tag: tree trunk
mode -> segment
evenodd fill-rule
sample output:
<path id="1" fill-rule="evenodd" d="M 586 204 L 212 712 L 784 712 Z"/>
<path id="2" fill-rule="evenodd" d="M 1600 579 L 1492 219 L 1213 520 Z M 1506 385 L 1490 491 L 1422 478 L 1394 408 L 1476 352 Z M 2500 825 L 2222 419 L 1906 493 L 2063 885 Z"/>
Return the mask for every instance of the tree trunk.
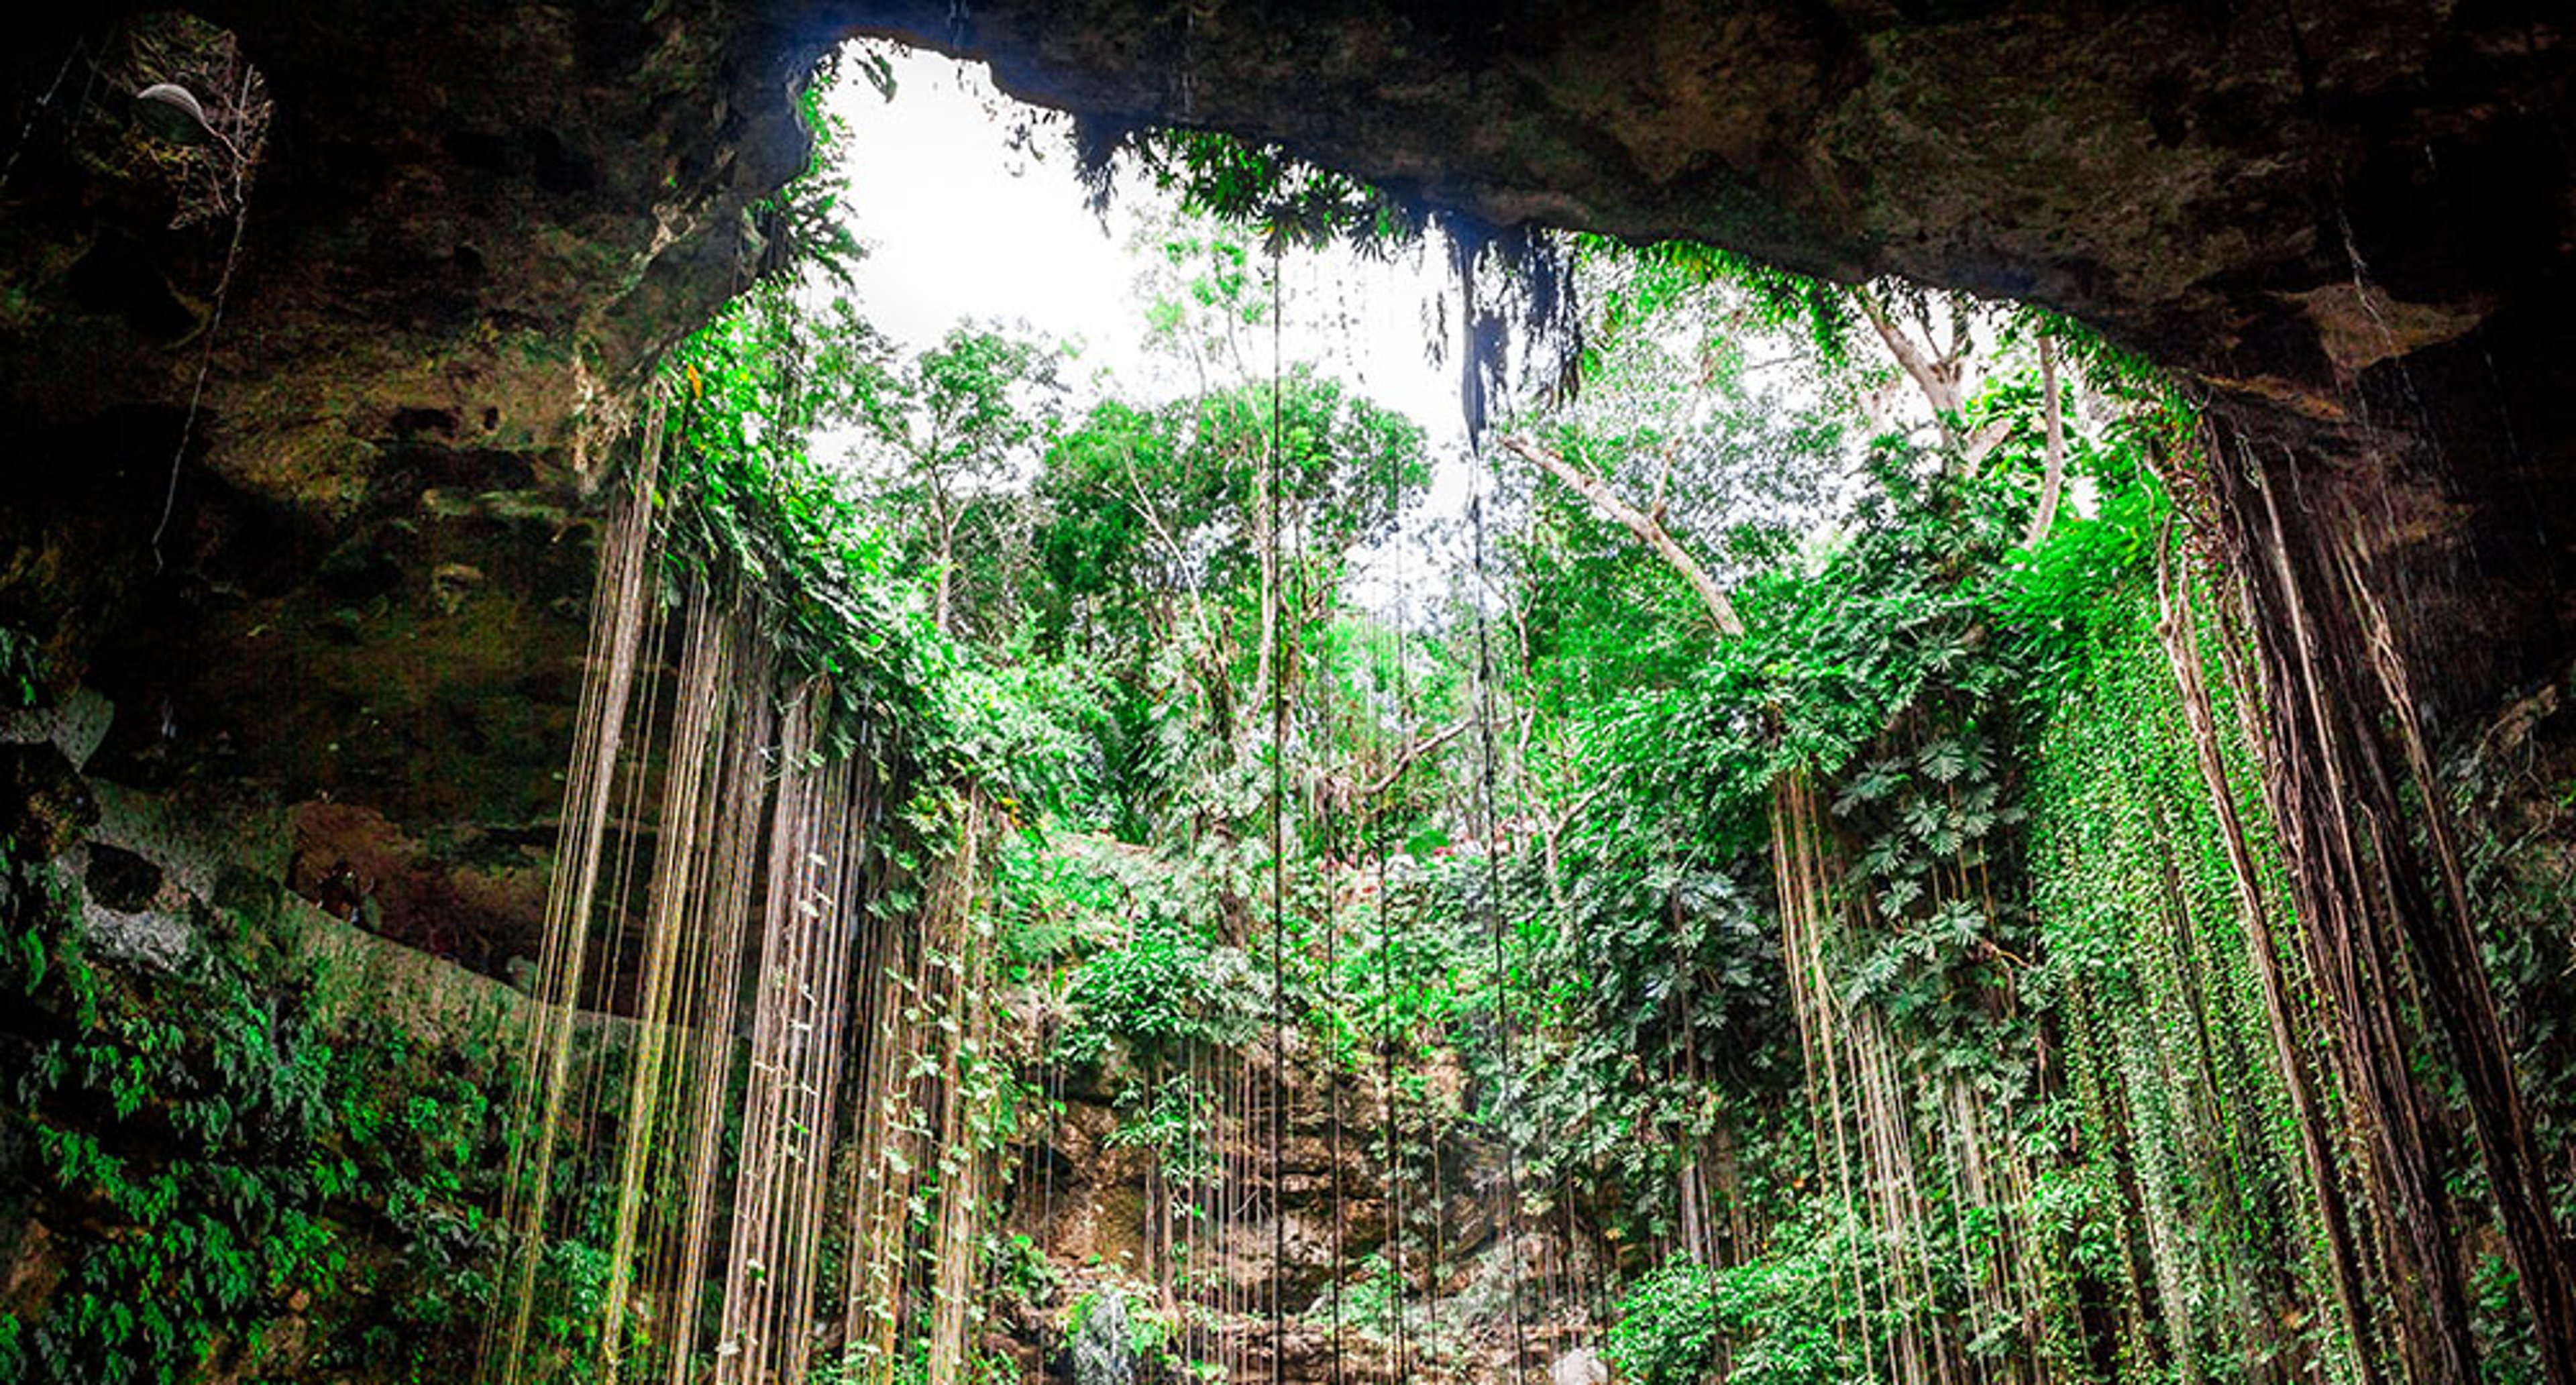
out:
<path id="1" fill-rule="evenodd" d="M 934 628 L 943 635 L 949 633 L 955 532 L 958 521 L 948 504 L 935 500 L 932 519 L 938 534 L 933 610 Z"/>
<path id="2" fill-rule="evenodd" d="M 2044 472 L 2038 504 L 2023 545 L 2034 549 L 2050 532 L 2060 499 L 2064 475 L 2065 451 L 2053 339 L 2043 333 L 2040 337 L 2040 368 L 2044 410 L 2045 444 Z"/>

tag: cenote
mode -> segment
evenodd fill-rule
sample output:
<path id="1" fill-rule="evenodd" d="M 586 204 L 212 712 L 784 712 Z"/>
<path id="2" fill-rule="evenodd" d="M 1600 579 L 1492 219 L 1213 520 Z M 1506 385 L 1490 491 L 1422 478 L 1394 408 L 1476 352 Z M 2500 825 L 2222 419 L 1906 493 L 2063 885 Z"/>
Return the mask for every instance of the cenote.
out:
<path id="1" fill-rule="evenodd" d="M 2576 50 L 2554 5 L 1931 2 L 802 4 L 315 7 L 242 0 L 178 11 L 112 3 L 20 21 L 0 73 L 0 1381 L 932 1385 L 2389 1385 L 2576 1381 L 2576 390 Z"/>

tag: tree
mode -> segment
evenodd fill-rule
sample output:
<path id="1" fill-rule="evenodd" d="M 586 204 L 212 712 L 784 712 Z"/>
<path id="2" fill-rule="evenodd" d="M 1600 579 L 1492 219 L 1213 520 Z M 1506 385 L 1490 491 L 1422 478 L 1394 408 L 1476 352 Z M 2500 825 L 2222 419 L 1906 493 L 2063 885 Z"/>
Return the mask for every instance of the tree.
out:
<path id="1" fill-rule="evenodd" d="M 1106 401 L 1054 440 L 1036 486 L 1045 513 L 1035 542 L 1047 580 L 1039 618 L 1041 645 L 1058 653 L 1075 649 L 1119 678 L 1134 708 L 1130 723 L 1171 714 L 1176 688 L 1157 685 L 1158 668 L 1187 677 L 1208 753 L 1230 764 L 1252 722 L 1240 711 L 1265 703 L 1278 680 L 1294 678 L 1307 635 L 1339 610 L 1349 554 L 1386 532 L 1402 507 L 1428 487 L 1429 469 L 1420 428 L 1303 366 L 1273 381 L 1252 382 L 1156 406 Z M 1158 774 L 1141 773 L 1131 787 L 1140 797 L 1159 792 Z"/>
<path id="2" fill-rule="evenodd" d="M 1983 373 L 1972 355 L 1978 318 L 1997 316 L 1959 293 L 1941 293 L 1903 284 L 1859 284 L 1843 290 L 1932 413 L 1939 435 L 1959 466 L 1972 468 L 2000 443 L 2011 428 L 2009 419 L 1993 418 L 1973 424 L 1966 420 L 1966 406 L 1976 393 Z"/>
<path id="3" fill-rule="evenodd" d="M 2045 438 L 2044 470 L 2038 503 L 2024 540 L 2024 547 L 2037 547 L 2046 537 L 2053 524 L 2062 492 L 2065 464 L 2065 441 L 2053 338 L 2044 333 L 2040 336 L 2039 355 Z"/>
<path id="4" fill-rule="evenodd" d="M 881 353 L 862 356 L 844 373 L 842 406 L 890 464 L 887 491 L 900 506 L 914 511 L 935 568 L 933 619 L 940 631 L 951 631 L 961 532 L 977 522 L 993 525 L 998 543 L 1014 525 L 996 510 L 1012 506 L 1012 487 L 1054 426 L 1057 354 L 1036 344 L 960 325 L 937 346 L 908 359 Z"/>
<path id="5" fill-rule="evenodd" d="M 1669 477 L 1670 448 L 1651 507 L 1642 510 L 1622 500 L 1605 479 L 1552 450 L 1519 435 L 1503 438 L 1503 445 L 1565 483 L 1608 518 L 1620 524 L 1648 546 L 1692 587 L 1707 611 L 1713 626 L 1721 636 L 1732 638 L 1743 634 L 1743 626 L 1728 596 L 1711 575 L 1664 526 L 1664 480 Z"/>

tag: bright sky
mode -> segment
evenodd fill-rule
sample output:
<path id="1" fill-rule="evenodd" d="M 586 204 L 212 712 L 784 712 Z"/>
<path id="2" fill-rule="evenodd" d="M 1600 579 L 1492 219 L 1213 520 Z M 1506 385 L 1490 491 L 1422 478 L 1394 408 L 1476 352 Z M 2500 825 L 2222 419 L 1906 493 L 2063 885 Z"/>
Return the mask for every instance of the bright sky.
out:
<path id="1" fill-rule="evenodd" d="M 1106 216 L 1091 211 L 1063 123 L 997 93 L 982 66 L 885 45 L 896 83 L 891 101 L 854 75 L 827 96 L 830 109 L 847 126 L 845 216 L 869 252 L 856 271 L 858 307 L 876 327 L 912 351 L 931 346 L 959 322 L 987 323 L 1036 340 L 1075 344 L 1073 409 L 1110 394 L 1138 400 L 1171 399 L 1198 383 L 1185 364 L 1149 349 L 1146 281 L 1174 211 L 1142 176 L 1120 176 Z M 1423 426 L 1435 458 L 1431 493 L 1407 523 L 1407 541 L 1356 557 L 1356 597 L 1377 606 L 1427 563 L 1453 569 L 1464 560 L 1457 524 L 1482 476 L 1464 450 L 1456 347 L 1435 362 L 1426 348 L 1458 315 L 1435 306 L 1451 286 L 1446 251 L 1434 234 L 1379 261 L 1342 249 L 1290 252 L 1283 260 L 1284 356 L 1310 364 Z M 1244 372 L 1257 380 L 1271 369 L 1269 332 L 1255 328 L 1240 347 Z M 1816 386 L 1792 381 L 1777 395 L 1783 408 L 1809 405 Z M 814 440 L 819 456 L 856 445 L 854 435 Z"/>
<path id="2" fill-rule="evenodd" d="M 1079 379 L 1106 369 L 1126 393 L 1159 398 L 1180 387 L 1173 363 L 1149 357 L 1140 274 L 1146 269 L 1142 227 L 1166 223 L 1169 204 L 1140 177 L 1121 178 L 1105 221 L 1088 208 L 1062 125 L 1041 125 L 1025 149 L 1010 147 L 1013 119 L 1032 113 L 994 91 L 984 68 L 932 54 L 893 49 L 897 95 L 887 102 L 865 80 L 844 80 L 829 102 L 851 130 L 846 203 L 854 230 L 871 251 L 858 270 L 859 306 L 876 326 L 910 348 L 931 345 L 960 320 L 1024 325 L 1030 335 L 1080 344 Z M 1430 301 L 1446 283 L 1445 268 L 1419 248 L 1380 264 L 1343 251 L 1289 254 L 1284 261 L 1285 356 L 1314 364 L 1423 425 L 1440 445 L 1462 436 L 1455 365 L 1432 365 L 1424 352 Z M 1269 346 L 1264 332 L 1250 364 L 1266 372 Z"/>
<path id="3" fill-rule="evenodd" d="M 1157 247 L 1146 228 L 1169 226 L 1172 203 L 1141 177 L 1121 177 L 1105 219 L 1090 210 L 1062 124 L 1041 124 L 1022 148 L 1013 148 L 1012 126 L 1038 113 L 997 93 L 985 68 L 934 54 L 888 47 L 897 84 L 891 102 L 854 76 L 827 98 L 850 132 L 842 206 L 869 255 L 857 266 L 855 298 L 868 321 L 910 350 L 931 346 L 960 321 L 1000 324 L 1018 334 L 1078 344 L 1076 409 L 1113 392 L 1135 400 L 1172 398 L 1196 383 L 1180 363 L 1149 351 L 1143 276 Z M 1282 256 L 1283 354 L 1290 363 L 1305 362 L 1424 427 L 1435 461 L 1430 492 L 1398 541 L 1353 556 L 1354 598 L 1391 611 L 1433 565 L 1452 570 L 1464 561 L 1456 525 L 1481 477 L 1465 452 L 1455 349 L 1437 364 L 1426 349 L 1437 325 L 1457 321 L 1434 305 L 1450 284 L 1445 246 L 1428 234 L 1414 248 L 1374 261 L 1340 248 Z M 1245 365 L 1258 378 L 1270 369 L 1268 332 L 1245 343 Z M 856 445 L 852 436 L 815 438 L 817 455 Z"/>

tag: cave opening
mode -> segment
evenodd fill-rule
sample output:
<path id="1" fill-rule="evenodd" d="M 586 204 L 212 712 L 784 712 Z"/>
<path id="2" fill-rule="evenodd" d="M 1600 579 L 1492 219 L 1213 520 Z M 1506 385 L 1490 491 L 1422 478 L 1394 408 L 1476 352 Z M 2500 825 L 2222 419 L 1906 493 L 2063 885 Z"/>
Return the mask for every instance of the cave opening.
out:
<path id="1" fill-rule="evenodd" d="M 2340 2 L 2262 18 L 2154 3 L 2080 24 L 2045 5 L 1526 8 L 1355 4 L 1311 24 L 1229 1 L 1058 12 L 1003 1 L 748 14 L 677 5 L 317 16 L 261 3 L 46 19 L 0 72 L 22 126 L 0 184 L 0 447 L 27 459 L 0 567 L 0 984 L 26 1000 L 0 1027 L 0 1375 L 32 1379 L 668 1379 L 1008 1385 L 2174 1381 L 2570 1380 L 2571 990 L 2567 548 L 2568 59 L 2553 16 L 2513 2 L 2424 15 Z M 984 69 L 844 34 L 865 29 L 974 55 Z"/>
<path id="2" fill-rule="evenodd" d="M 1887 279 L 1834 286 L 1706 248 L 1427 225 L 1378 192 L 1269 148 L 1193 132 L 1129 136 L 1109 155 L 939 59 L 861 46 L 822 98 L 822 172 L 769 212 L 819 267 L 756 287 L 666 366 L 593 627 L 675 675 L 610 654 L 574 764 L 594 795 L 573 822 L 538 994 L 565 1006 L 605 984 L 649 1033 L 740 1035 L 744 1057 L 656 1058 L 603 1085 L 564 1055 L 517 1099 L 518 1149 L 607 1124 L 622 1148 L 603 1357 L 623 1370 L 963 1379 L 1689 1378 L 1771 1350 L 1902 1381 L 2005 1377 L 2136 1353 L 2363 1379 L 2424 1330 L 2378 1278 L 2401 1232 L 2326 1143 L 2354 1096 L 2310 1056 L 2329 1035 L 2291 999 L 2327 962 L 2286 946 L 2282 829 L 2242 815 L 2263 689 L 2207 523 L 2193 402 L 2066 317 Z M 880 690 L 850 709 L 831 682 L 887 655 L 904 617 L 979 704 L 934 714 Z M 2123 1188 L 2096 1225 L 2131 1256 L 2126 1326 L 2102 1322 L 2125 1284 L 2041 1216 L 2065 1179 Z M 488 1361 L 526 1362 L 548 1291 L 528 1258 Z M 764 793 L 709 726 L 775 717 L 777 787 Z M 513 1217 L 529 1247 L 569 1235 L 544 1172 Z M 583 956 L 594 893 L 625 901 L 606 962 Z M 554 1005 L 532 1055 L 577 1053 L 576 1027 Z M 838 641 L 797 611 L 877 605 Z M 722 1284 L 718 1317 L 652 1277 Z M 2221 1114 L 2241 1100 L 2276 1113 L 2260 1137 Z M 836 722 L 854 779 L 817 768 Z M 679 597 L 657 598 L 642 573 L 677 561 Z M 757 940 L 728 917 L 766 891 Z M 855 246 L 814 230 L 847 205 Z M 658 820 L 650 859 L 615 838 Z"/>

